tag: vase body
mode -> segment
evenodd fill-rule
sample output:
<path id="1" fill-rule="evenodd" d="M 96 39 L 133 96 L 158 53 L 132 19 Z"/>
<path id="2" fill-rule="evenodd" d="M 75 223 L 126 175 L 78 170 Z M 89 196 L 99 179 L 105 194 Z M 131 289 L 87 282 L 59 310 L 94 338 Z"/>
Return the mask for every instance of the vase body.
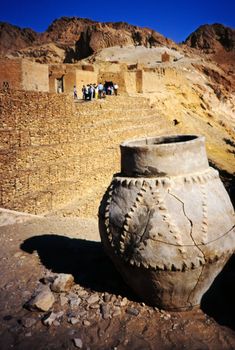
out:
<path id="1" fill-rule="evenodd" d="M 185 310 L 200 304 L 201 298 L 232 254 L 235 248 L 234 211 L 228 195 L 220 179 L 217 171 L 209 167 L 205 149 L 204 138 L 200 136 L 190 135 L 178 135 L 165 137 L 149 138 L 124 142 L 121 146 L 121 173 L 114 176 L 112 181 L 101 203 L 99 211 L 99 227 L 102 242 L 106 251 L 129 286 L 147 303 L 168 310 Z"/>

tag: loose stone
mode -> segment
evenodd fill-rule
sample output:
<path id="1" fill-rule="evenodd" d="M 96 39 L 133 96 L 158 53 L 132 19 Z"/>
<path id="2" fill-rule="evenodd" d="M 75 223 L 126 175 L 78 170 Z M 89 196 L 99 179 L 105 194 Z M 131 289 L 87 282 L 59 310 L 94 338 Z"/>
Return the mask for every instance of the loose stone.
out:
<path id="1" fill-rule="evenodd" d="M 55 292 L 62 292 L 69 291 L 74 283 L 74 277 L 70 274 L 59 274 L 55 279 L 52 285 L 51 284 L 51 289 Z"/>
<path id="2" fill-rule="evenodd" d="M 111 295 L 109 293 L 105 292 L 104 295 L 104 300 L 105 302 L 109 302 L 111 299 Z"/>
<path id="3" fill-rule="evenodd" d="M 76 298 L 74 298 L 70 300 L 69 303 L 72 309 L 78 307 L 81 302 L 81 299 L 79 298 L 74 299 Z"/>
<path id="4" fill-rule="evenodd" d="M 172 330 L 173 330 L 177 329 L 179 325 L 178 323 L 174 324 L 173 323 Z"/>
<path id="5" fill-rule="evenodd" d="M 65 306 L 63 305 L 67 304 L 68 300 L 68 298 L 62 295 L 60 295 L 60 302 L 61 306 Z"/>
<path id="6" fill-rule="evenodd" d="M 49 285 L 54 282 L 54 281 L 56 277 L 57 276 L 45 276 L 47 277 L 43 277 L 41 280 L 41 282 L 47 285 Z"/>
<path id="7" fill-rule="evenodd" d="M 61 318 L 64 314 L 64 311 L 61 311 L 57 313 L 56 316 L 57 319 Z"/>
<path id="8" fill-rule="evenodd" d="M 15 255 L 13 256 L 17 258 L 22 257 L 23 253 L 22 252 L 18 252 L 14 254 Z"/>
<path id="9" fill-rule="evenodd" d="M 68 322 L 72 324 L 73 325 L 77 324 L 79 321 L 79 319 L 75 317 L 70 317 L 72 318 L 68 318 Z"/>
<path id="10" fill-rule="evenodd" d="M 42 311 L 47 311 L 51 308 L 55 301 L 54 295 L 53 294 L 48 286 L 47 285 L 40 288 L 40 292 L 34 297 L 29 301 L 28 305 L 30 309 L 38 309 Z"/>
<path id="11" fill-rule="evenodd" d="M 32 333 L 31 332 L 27 332 L 26 334 L 25 332 L 25 337 L 31 337 L 32 335 Z"/>
<path id="12" fill-rule="evenodd" d="M 171 315 L 166 313 L 163 314 L 159 317 L 162 318 L 165 320 L 169 320 L 171 317 Z"/>
<path id="13" fill-rule="evenodd" d="M 129 308 L 126 309 L 126 313 L 130 314 L 131 315 L 136 316 L 140 313 L 139 312 L 137 309 L 129 307 Z"/>
<path id="14" fill-rule="evenodd" d="M 70 336 L 74 336 L 74 335 L 76 332 L 77 331 L 73 329 L 69 329 L 68 332 L 69 337 Z"/>
<path id="15" fill-rule="evenodd" d="M 31 328 L 35 323 L 36 325 L 37 320 L 33 318 L 26 318 L 21 320 L 22 325 L 26 328 Z"/>
<path id="16" fill-rule="evenodd" d="M 121 300 L 120 305 L 122 306 L 126 306 L 128 302 L 128 299 L 125 297 Z"/>
<path id="17" fill-rule="evenodd" d="M 107 319 L 110 318 L 110 309 L 109 305 L 105 304 L 102 304 L 101 307 L 101 312 L 103 319 Z"/>
<path id="18" fill-rule="evenodd" d="M 113 312 L 112 315 L 113 317 L 121 315 L 121 309 L 119 307 L 115 307 Z"/>
<path id="19" fill-rule="evenodd" d="M 99 301 L 99 295 L 98 294 L 94 294 L 92 295 L 87 299 L 87 303 L 90 305 L 91 304 L 93 304 Z"/>
<path id="20" fill-rule="evenodd" d="M 116 295 L 112 295 L 110 301 L 113 303 L 117 300 Z"/>
<path id="21" fill-rule="evenodd" d="M 46 315 L 46 319 L 45 317 L 42 321 L 43 324 L 50 327 L 55 320 L 56 320 L 57 316 L 57 314 L 53 312 L 51 312 L 47 317 Z"/>
<path id="22" fill-rule="evenodd" d="M 83 325 L 88 326 L 92 325 L 91 324 L 88 320 L 84 320 L 83 323 Z"/>
<path id="23" fill-rule="evenodd" d="M 79 312 L 79 316 L 82 317 L 86 315 L 88 313 L 84 310 Z"/>
<path id="24" fill-rule="evenodd" d="M 73 341 L 74 339 L 74 343 L 76 347 L 81 349 L 83 345 L 82 340 L 79 338 L 74 338 Z"/>
<path id="25" fill-rule="evenodd" d="M 83 290 L 79 290 L 78 293 L 79 297 L 87 297 L 88 295 L 87 291 Z"/>

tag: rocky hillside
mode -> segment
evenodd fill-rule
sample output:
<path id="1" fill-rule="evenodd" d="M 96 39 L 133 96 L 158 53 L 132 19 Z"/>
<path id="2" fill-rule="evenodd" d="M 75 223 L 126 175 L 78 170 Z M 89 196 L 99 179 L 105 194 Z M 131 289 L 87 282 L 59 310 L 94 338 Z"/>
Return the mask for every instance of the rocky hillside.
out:
<path id="1" fill-rule="evenodd" d="M 8 53 L 17 50 L 27 47 L 34 44 L 37 41 L 38 35 L 36 32 L 31 29 L 24 28 L 20 28 L 16 26 L 7 23 L 1 22 L 0 23 L 0 56 L 3 56 Z"/>
<path id="2" fill-rule="evenodd" d="M 232 83 L 235 87 L 235 29 L 223 26 L 222 24 L 213 24 L 211 25 L 205 25 L 201 26 L 187 38 L 185 42 L 186 46 L 191 48 L 195 50 L 199 54 L 212 61 L 216 62 L 221 67 L 222 67 L 228 77 L 231 77 Z"/>
<path id="3" fill-rule="evenodd" d="M 120 46 L 126 46 L 131 45 L 136 46 L 141 45 L 147 47 L 153 47 L 165 45 L 171 47 L 177 46 L 174 42 L 151 29 L 135 26 L 122 22 L 114 23 L 110 22 L 104 23 L 97 22 L 87 19 L 62 17 L 53 22 L 44 33 L 39 34 L 27 29 L 22 29 L 6 23 L 1 23 L 0 48 L 0 54 L 9 56 L 28 57 L 42 63 L 61 62 L 71 63 L 80 59 L 85 58 L 103 48 L 119 45 Z"/>

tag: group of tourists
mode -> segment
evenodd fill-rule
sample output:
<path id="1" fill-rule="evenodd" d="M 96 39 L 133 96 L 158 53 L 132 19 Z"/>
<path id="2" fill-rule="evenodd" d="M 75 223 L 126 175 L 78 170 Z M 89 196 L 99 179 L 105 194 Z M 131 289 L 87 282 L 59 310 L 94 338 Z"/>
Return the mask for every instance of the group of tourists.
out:
<path id="1" fill-rule="evenodd" d="M 82 90 L 82 99 L 86 101 L 90 101 L 93 99 L 101 99 L 106 97 L 106 95 L 113 95 L 117 96 L 118 92 L 118 84 L 111 82 L 104 81 L 106 82 L 103 85 L 101 82 L 98 84 L 91 84 L 83 85 Z M 74 99 L 78 98 L 76 86 L 74 86 Z"/>

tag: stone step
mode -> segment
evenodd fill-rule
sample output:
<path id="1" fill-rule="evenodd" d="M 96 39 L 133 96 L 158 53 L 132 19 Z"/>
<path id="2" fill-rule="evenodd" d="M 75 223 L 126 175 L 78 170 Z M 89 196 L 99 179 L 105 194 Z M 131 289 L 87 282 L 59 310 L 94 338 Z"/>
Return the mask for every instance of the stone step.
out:
<path id="1" fill-rule="evenodd" d="M 129 108 L 125 109 L 118 109 L 102 111 L 103 112 L 91 110 L 88 112 L 78 112 L 77 114 L 79 118 L 87 119 L 87 121 L 88 121 L 93 118 L 97 119 L 101 119 L 103 120 L 125 115 L 126 116 L 145 115 L 151 115 L 156 113 L 157 112 L 153 109 L 145 108 Z"/>
<path id="2" fill-rule="evenodd" d="M 139 106 L 143 107 L 144 106 L 149 107 L 150 105 L 148 99 L 142 98 L 138 98 L 128 97 L 124 99 L 120 99 L 117 97 L 111 97 L 111 99 L 95 100 L 89 101 L 75 102 L 75 105 L 76 109 L 81 110 L 88 110 L 92 107 L 94 109 L 113 109 L 117 107 L 120 108 L 124 108 L 128 106 L 135 106 L 135 107 Z"/>
<path id="3" fill-rule="evenodd" d="M 111 128 L 110 130 L 116 131 L 115 125 L 119 126 L 123 124 L 127 125 L 128 126 L 134 123 L 135 124 L 146 124 L 151 123 L 156 120 L 157 121 L 158 116 L 155 111 L 155 113 L 151 115 L 147 114 L 145 115 L 136 114 L 136 116 L 126 116 L 117 118 L 115 121 L 113 119 L 107 120 L 99 119 L 101 120 L 96 120 L 88 121 L 81 129 L 86 128 L 84 129 L 90 128 L 94 129 L 101 128 Z"/>
<path id="4" fill-rule="evenodd" d="M 81 114 L 86 114 L 92 112 L 90 111 L 99 113 L 102 112 L 108 112 L 118 110 L 118 111 L 122 111 L 134 109 L 151 109 L 151 107 L 147 104 L 140 104 L 128 103 L 121 105 L 115 105 L 111 106 L 107 105 L 96 105 L 96 104 L 92 102 L 81 108 L 76 108 L 76 111 Z"/>

